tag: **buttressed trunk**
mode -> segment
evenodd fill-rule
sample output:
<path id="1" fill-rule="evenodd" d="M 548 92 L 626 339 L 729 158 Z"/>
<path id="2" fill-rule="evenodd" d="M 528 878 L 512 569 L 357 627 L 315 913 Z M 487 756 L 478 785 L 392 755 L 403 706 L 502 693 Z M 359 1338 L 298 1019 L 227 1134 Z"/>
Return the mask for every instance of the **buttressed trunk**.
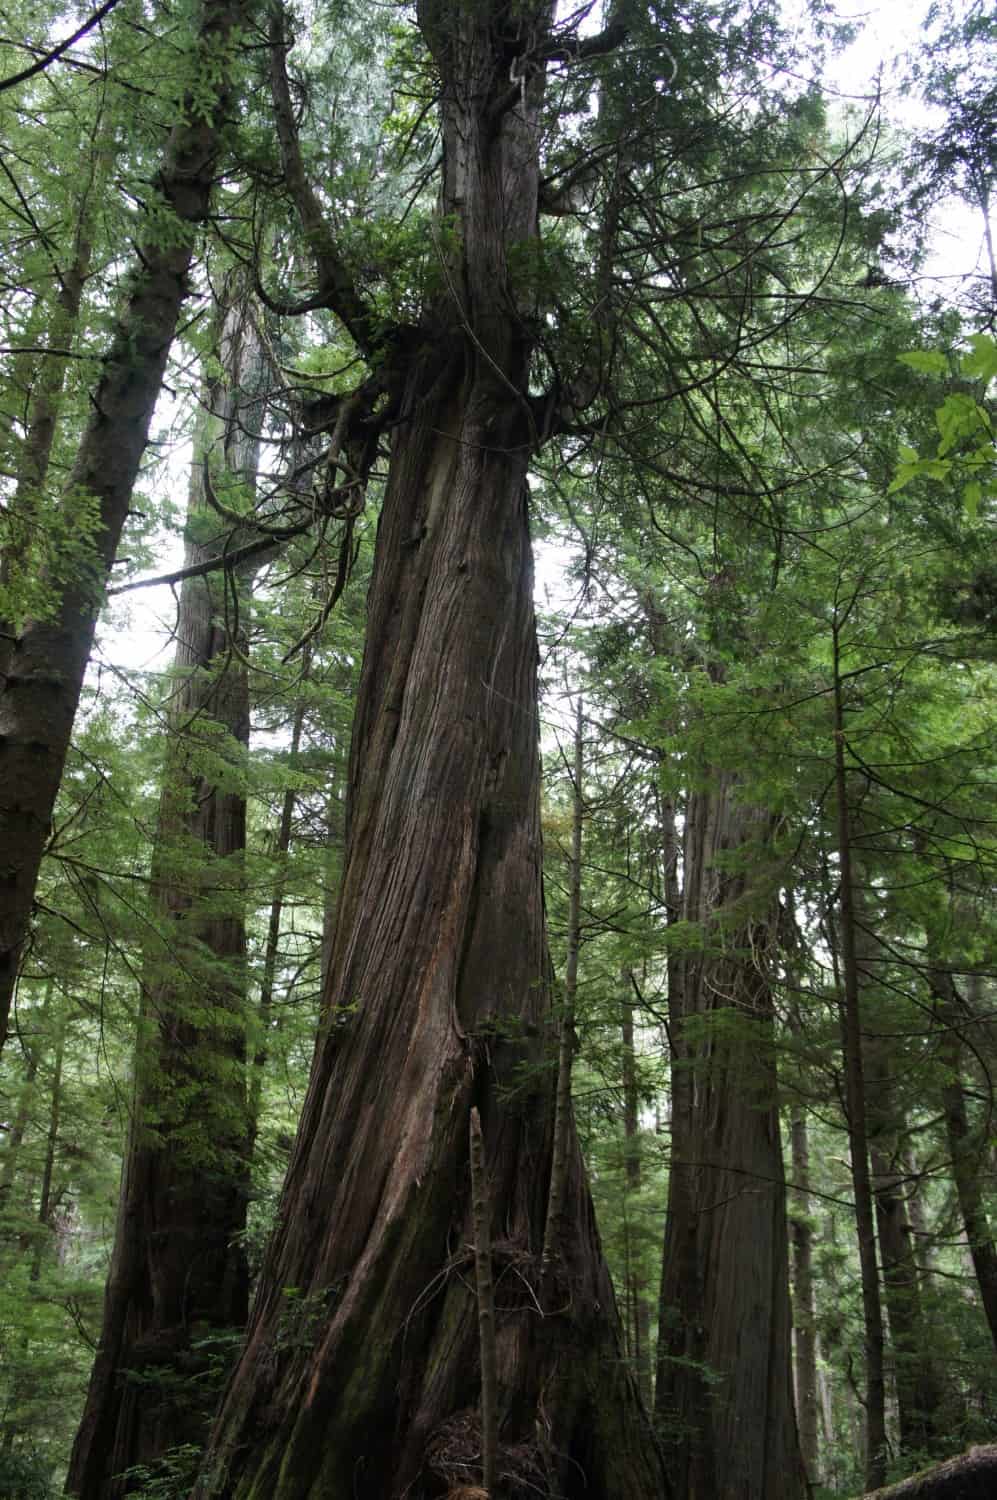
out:
<path id="1" fill-rule="evenodd" d="M 678 993 L 670 997 L 673 1055 L 672 1155 L 661 1293 L 656 1409 L 675 1455 L 677 1490 L 688 1500 L 795 1500 L 807 1493 L 796 1429 L 792 1391 L 787 1227 L 776 1083 L 770 974 L 775 937 L 777 889 L 764 869 L 760 878 L 724 867 L 731 854 L 755 861 L 771 853 L 772 817 L 737 800 L 735 778 L 714 772 L 712 785 L 689 796 L 683 842 L 683 918 L 702 926 L 701 951 L 688 951 L 670 970 Z"/>
<path id="2" fill-rule="evenodd" d="M 567 1240 L 544 1307 L 540 1271 L 553 1133 L 548 974 L 541 877 L 536 659 L 526 478 L 531 433 L 524 400 L 531 341 L 513 305 L 505 251 L 536 233 L 537 115 L 543 71 L 530 71 L 516 109 L 491 116 L 492 102 L 509 91 L 510 47 L 545 34 L 550 6 L 434 5 L 420 7 L 420 20 L 443 77 L 446 161 L 443 208 L 462 217 L 462 258 L 449 269 L 454 296 L 438 311 L 423 354 L 412 357 L 400 400 L 369 600 L 368 636 L 354 724 L 345 869 L 311 1084 L 243 1355 L 228 1387 L 197 1493 L 274 1500 L 428 1497 L 480 1480 L 480 1369 L 467 1141 L 471 1107 L 480 1110 L 488 1175 L 496 1291 L 500 1493 L 643 1500 L 669 1493 L 621 1348 L 613 1298 L 573 1128 L 566 1195 Z"/>
<path id="3" fill-rule="evenodd" d="M 228 589 L 241 586 L 244 621 L 250 580 L 228 583 L 216 573 L 183 581 L 177 625 L 177 653 L 152 874 L 154 904 L 163 935 L 146 941 L 133 1107 L 101 1336 L 66 1488 L 83 1500 L 110 1500 L 136 1487 L 120 1476 L 135 1465 L 154 1465 L 171 1447 L 204 1441 L 217 1391 L 209 1371 L 230 1356 L 233 1334 L 245 1327 L 249 1279 L 240 1237 L 246 1222 L 248 1161 L 245 1062 L 245 942 L 243 868 L 246 826 L 245 759 L 249 736 L 249 694 L 244 641 L 234 640 Z M 202 465 L 213 435 L 224 436 L 229 471 L 250 487 L 255 482 L 263 369 L 260 343 L 245 299 L 227 308 L 219 351 L 225 377 L 208 384 L 194 455 L 189 498 L 189 527 L 206 523 Z M 194 565 L 217 555 L 229 539 L 226 534 L 208 542 L 188 541 L 186 563 Z"/>
<path id="4" fill-rule="evenodd" d="M 207 106 L 202 91 L 183 102 L 182 120 L 172 131 L 151 194 L 156 203 L 150 231 L 138 248 L 132 275 L 110 347 L 102 361 L 103 375 L 92 395 L 92 411 L 61 501 L 72 516 L 97 516 L 91 557 L 82 560 L 51 616 L 27 622 L 4 655 L 0 668 L 0 1047 L 4 1039 L 23 943 L 29 928 L 36 885 L 90 651 L 104 578 L 114 561 L 183 301 L 187 294 L 197 226 L 206 216 L 217 166 L 220 134 L 230 111 L 229 85 L 223 76 Z M 216 70 L 218 56 L 226 56 L 233 27 L 250 24 L 254 0 L 204 0 L 199 24 L 197 56 Z M 164 233 L 157 214 L 164 203 L 177 219 L 177 233 Z"/>

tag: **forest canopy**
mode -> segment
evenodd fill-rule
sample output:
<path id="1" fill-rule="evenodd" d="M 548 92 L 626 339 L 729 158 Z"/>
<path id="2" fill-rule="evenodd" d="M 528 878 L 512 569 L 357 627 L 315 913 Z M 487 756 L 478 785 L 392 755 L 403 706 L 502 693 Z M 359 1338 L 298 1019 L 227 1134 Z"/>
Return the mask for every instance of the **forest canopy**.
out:
<path id="1" fill-rule="evenodd" d="M 997 1162 L 994 1125 L 997 836 L 997 445 L 997 22 L 979 0 L 933 2 L 875 83 L 857 80 L 856 23 L 817 3 L 627 0 L 110 0 L 91 8 L 8 0 L 0 21 L 0 1497 L 460 1500 L 842 1500 L 873 1492 L 930 1500 L 997 1492 Z"/>

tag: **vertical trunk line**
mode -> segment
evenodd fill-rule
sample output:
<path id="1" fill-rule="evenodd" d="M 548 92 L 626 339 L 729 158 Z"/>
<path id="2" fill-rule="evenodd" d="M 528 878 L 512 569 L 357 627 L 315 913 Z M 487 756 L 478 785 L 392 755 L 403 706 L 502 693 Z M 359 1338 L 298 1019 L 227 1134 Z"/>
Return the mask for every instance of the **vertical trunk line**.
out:
<path id="1" fill-rule="evenodd" d="M 833 662 L 833 724 L 837 833 L 840 883 L 840 936 L 844 984 L 843 1037 L 848 1125 L 861 1274 L 866 1358 L 866 1488 L 873 1491 L 885 1483 L 887 1456 L 885 1412 L 884 1333 L 877 1262 L 862 1056 L 853 874 L 845 756 L 845 731 L 840 666 L 840 636 L 837 621 L 832 632 Z"/>
<path id="2" fill-rule="evenodd" d="M 558 1061 L 554 1139 L 547 1212 L 541 1263 L 541 1279 L 546 1284 L 563 1241 L 571 1118 L 571 1080 L 574 1052 L 580 929 L 583 798 L 583 701 L 580 694 L 577 701 L 574 753 L 573 811 L 566 966 Z"/>

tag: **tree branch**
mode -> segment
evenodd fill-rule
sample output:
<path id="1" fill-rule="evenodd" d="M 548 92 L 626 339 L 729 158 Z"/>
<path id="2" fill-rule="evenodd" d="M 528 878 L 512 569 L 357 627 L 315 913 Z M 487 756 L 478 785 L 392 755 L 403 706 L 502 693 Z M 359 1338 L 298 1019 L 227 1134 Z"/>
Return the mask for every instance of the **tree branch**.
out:
<path id="1" fill-rule="evenodd" d="M 277 303 L 260 291 L 261 298 L 272 311 L 293 315 L 324 306 L 335 312 L 361 351 L 369 356 L 385 339 L 374 336 L 374 315 L 359 293 L 339 253 L 318 198 L 305 172 L 291 98 L 285 59 L 291 44 L 286 39 L 283 8 L 275 4 L 270 21 L 270 75 L 276 127 L 285 180 L 299 217 L 318 280 L 319 290 L 316 296 L 297 303 Z"/>

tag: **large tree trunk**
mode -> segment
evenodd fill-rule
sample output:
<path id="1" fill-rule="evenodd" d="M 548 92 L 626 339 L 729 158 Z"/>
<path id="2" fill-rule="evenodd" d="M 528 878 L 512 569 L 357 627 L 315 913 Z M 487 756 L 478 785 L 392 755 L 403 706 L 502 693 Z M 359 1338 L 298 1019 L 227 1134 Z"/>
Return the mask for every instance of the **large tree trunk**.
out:
<path id="1" fill-rule="evenodd" d="M 147 945 L 136 1063 L 136 1085 L 112 1264 L 106 1291 L 102 1334 L 67 1482 L 68 1493 L 99 1500 L 125 1493 L 124 1469 L 155 1463 L 170 1447 L 204 1440 L 215 1394 L 204 1372 L 247 1315 L 248 1277 L 240 1237 L 246 1223 L 249 1136 L 244 1065 L 246 1011 L 243 858 L 246 826 L 245 759 L 249 736 L 249 696 L 244 642 L 235 639 L 227 584 L 216 574 L 184 580 L 177 625 L 176 684 L 170 706 L 170 730 L 153 862 L 154 903 L 164 937 Z M 220 347 L 225 381 L 209 384 L 189 489 L 190 532 L 205 524 L 202 466 L 212 432 L 224 433 L 229 470 L 249 486 L 255 481 L 262 367 L 260 344 L 247 303 L 237 301 L 226 311 Z M 188 541 L 187 564 L 196 564 L 215 555 L 228 537 L 208 542 Z M 241 579 L 244 610 L 250 585 Z"/>
<path id="2" fill-rule="evenodd" d="M 621 1353 L 610 1285 L 572 1130 L 565 1212 L 571 1226 L 553 1296 L 541 1317 L 537 1299 L 553 1136 L 553 1078 L 544 1044 L 549 1001 L 541 883 L 534 624 L 525 483 L 526 449 L 519 411 L 502 424 L 494 377 L 470 352 L 426 400 L 427 371 L 417 366 L 408 385 L 378 537 L 368 638 L 353 737 L 346 867 L 326 991 L 326 1013 L 299 1135 L 244 1352 L 216 1428 L 206 1473 L 225 1475 L 215 1494 L 299 1500 L 312 1493 L 352 1500 L 356 1485 L 379 1497 L 441 1493 L 449 1479 L 474 1477 L 480 1447 L 475 1408 L 479 1392 L 478 1326 L 471 1274 L 467 1125 L 472 1104 L 480 1108 L 490 1177 L 494 1250 L 502 1288 L 497 1328 L 501 1430 L 499 1471 L 545 1487 L 547 1468 L 563 1494 L 642 1499 L 667 1492 Z"/>
<path id="3" fill-rule="evenodd" d="M 448 297 L 427 333 L 427 350 L 410 357 L 397 410 L 387 491 L 380 519 L 352 746 L 345 869 L 310 1088 L 245 1348 L 220 1411 L 198 1493 L 275 1500 L 425 1497 L 481 1480 L 479 1332 L 473 1277 L 468 1138 L 471 1107 L 481 1112 L 497 1284 L 498 1476 L 502 1494 L 644 1500 L 668 1490 L 621 1346 L 616 1309 L 572 1125 L 567 1156 L 563 1219 L 570 1227 L 547 1285 L 539 1279 L 553 1145 L 554 1079 L 547 1042 L 550 1001 L 541 876 L 536 659 L 526 473 L 533 430 L 526 396 L 532 321 L 514 303 L 506 255 L 536 235 L 541 64 L 510 88 L 510 65 L 549 30 L 552 6 L 425 2 L 418 16 L 442 78 L 445 160 L 442 210 L 457 216 L 462 234 L 449 240 Z"/>
<path id="4" fill-rule="evenodd" d="M 677 963 L 670 1009 L 673 1056 L 672 1152 L 661 1295 L 655 1411 L 673 1433 L 678 1468 L 677 1491 L 689 1500 L 789 1500 L 806 1492 L 796 1430 L 792 1392 L 787 1221 L 776 1084 L 770 968 L 776 923 L 777 887 L 771 876 L 729 871 L 724 860 L 733 853 L 756 862 L 770 852 L 770 815 L 737 801 L 735 780 L 719 772 L 710 788 L 689 795 L 684 834 L 683 918 L 701 925 L 700 947 Z"/>
<path id="5" fill-rule="evenodd" d="M 80 563 L 52 615 L 27 623 L 0 663 L 0 1046 L 4 1039 L 22 946 L 29 926 L 36 884 L 93 637 L 103 582 L 113 561 L 122 531 L 186 290 L 197 226 L 206 214 L 217 167 L 220 132 L 231 110 L 229 88 L 223 73 L 207 106 L 202 92 L 182 104 L 182 121 L 171 131 L 162 166 L 149 195 L 154 204 L 149 231 L 138 248 L 125 305 L 120 312 L 111 345 L 102 362 L 103 375 L 92 395 L 92 412 L 63 496 L 65 504 L 82 517 L 93 502 L 99 519 L 90 561 Z M 215 75 L 218 56 L 225 56 L 234 26 L 248 24 L 254 0 L 203 0 L 198 47 Z M 177 219 L 176 234 L 160 222 L 163 203 Z"/>

